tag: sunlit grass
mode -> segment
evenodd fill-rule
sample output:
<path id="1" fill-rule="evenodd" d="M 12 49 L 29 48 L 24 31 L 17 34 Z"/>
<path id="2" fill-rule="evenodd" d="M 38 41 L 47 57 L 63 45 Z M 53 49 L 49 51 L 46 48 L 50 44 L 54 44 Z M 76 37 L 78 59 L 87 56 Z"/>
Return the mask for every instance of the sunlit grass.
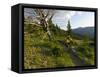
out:
<path id="1" fill-rule="evenodd" d="M 52 34 L 52 40 L 48 40 L 47 35 L 46 38 L 43 38 L 45 34 L 43 30 L 41 28 L 37 28 L 37 26 L 35 30 L 35 26 L 32 30 L 29 26 L 28 28 L 25 28 L 24 37 L 24 68 L 27 69 L 31 69 L 46 68 L 64 67 L 76 66 L 73 62 L 73 60 L 68 52 L 71 52 L 66 50 L 65 50 L 63 45 L 59 42 L 59 40 L 64 42 L 66 45 L 66 37 L 64 33 L 64 35 L 62 34 Z M 71 38 L 70 38 L 73 42 L 74 43 L 70 43 L 72 47 L 75 47 L 77 51 L 76 53 L 79 55 L 77 55 L 82 61 L 84 58 L 85 63 L 90 65 L 94 65 L 94 48 L 89 46 L 86 44 L 85 44 L 83 39 Z M 51 33 L 53 33 L 52 31 Z M 93 42 L 92 40 L 91 42 Z"/>

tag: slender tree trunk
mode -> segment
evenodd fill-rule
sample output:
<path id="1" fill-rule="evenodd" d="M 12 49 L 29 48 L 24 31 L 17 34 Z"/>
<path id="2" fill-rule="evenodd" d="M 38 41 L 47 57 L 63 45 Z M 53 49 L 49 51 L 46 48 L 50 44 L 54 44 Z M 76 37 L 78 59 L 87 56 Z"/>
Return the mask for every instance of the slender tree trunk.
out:
<path id="1" fill-rule="evenodd" d="M 50 31 L 49 24 L 45 19 L 46 26 L 46 30 L 49 40 L 52 40 L 51 32 Z"/>
<path id="2" fill-rule="evenodd" d="M 47 33 L 50 41 L 51 40 L 52 40 L 51 32 L 50 31 L 49 27 L 47 27 Z"/>

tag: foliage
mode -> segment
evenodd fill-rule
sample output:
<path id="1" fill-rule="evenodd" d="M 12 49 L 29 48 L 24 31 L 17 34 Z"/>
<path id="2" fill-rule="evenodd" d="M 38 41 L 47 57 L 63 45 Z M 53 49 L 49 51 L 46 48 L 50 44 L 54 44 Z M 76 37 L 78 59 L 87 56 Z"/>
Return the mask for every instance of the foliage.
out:
<path id="1" fill-rule="evenodd" d="M 94 65 L 94 48 L 90 46 L 92 45 L 89 44 L 89 38 L 86 36 L 84 36 L 83 43 L 82 44 L 78 46 L 77 50 L 79 54 L 80 58 L 86 62 L 86 64 L 90 64 Z"/>
<path id="2" fill-rule="evenodd" d="M 94 65 L 94 45 L 91 45 L 90 43 L 91 41 L 94 42 L 92 41 L 94 40 L 90 40 L 87 36 L 84 36 L 84 38 L 74 34 L 71 31 L 71 25 L 69 20 L 68 22 L 67 29 L 67 33 L 66 35 L 66 31 L 60 29 L 56 23 L 56 25 L 51 21 L 49 21 L 49 28 L 52 36 L 52 40 L 49 40 L 49 38 L 47 34 L 43 29 L 41 26 L 34 24 L 32 24 L 24 23 L 24 68 L 27 69 L 32 69 L 45 68 L 62 67 L 76 66 L 78 65 L 74 63 L 74 59 L 72 58 L 71 53 L 73 53 L 71 48 L 75 48 L 76 52 L 75 51 L 73 55 L 77 56 L 80 60 L 84 61 L 86 65 Z"/>
<path id="3" fill-rule="evenodd" d="M 71 35 L 71 27 L 70 20 L 68 20 L 67 29 L 67 34 L 70 35 Z"/>

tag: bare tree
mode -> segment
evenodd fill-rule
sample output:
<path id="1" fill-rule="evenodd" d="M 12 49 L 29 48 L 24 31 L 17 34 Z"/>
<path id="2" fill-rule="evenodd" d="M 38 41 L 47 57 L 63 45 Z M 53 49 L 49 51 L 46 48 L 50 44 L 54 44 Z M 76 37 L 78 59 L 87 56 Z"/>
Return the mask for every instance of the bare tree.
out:
<path id="1" fill-rule="evenodd" d="M 33 17 L 36 22 L 37 20 L 37 23 L 35 24 L 42 26 L 43 29 L 46 34 L 48 35 L 50 41 L 52 38 L 51 33 L 49 28 L 50 24 L 49 26 L 50 20 L 51 22 L 54 15 L 54 11 L 53 10 L 41 9 L 34 9 L 33 14 Z M 31 14 L 33 13 L 28 12 L 26 12 Z"/>

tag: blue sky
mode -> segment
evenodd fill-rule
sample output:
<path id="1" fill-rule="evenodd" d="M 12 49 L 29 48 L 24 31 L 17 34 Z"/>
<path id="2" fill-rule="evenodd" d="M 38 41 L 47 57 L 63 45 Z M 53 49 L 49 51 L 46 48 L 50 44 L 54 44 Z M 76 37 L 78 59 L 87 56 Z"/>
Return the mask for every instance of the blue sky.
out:
<path id="1" fill-rule="evenodd" d="M 70 20 L 71 26 L 72 28 L 85 27 L 93 27 L 94 25 L 94 12 L 78 11 L 70 11 L 66 10 L 68 11 L 63 11 L 59 10 L 59 14 L 58 14 L 53 17 L 53 21 L 55 24 L 59 24 L 57 25 L 62 29 L 66 30 L 66 28 L 68 20 Z"/>
<path id="2" fill-rule="evenodd" d="M 66 30 L 68 30 L 66 28 L 68 21 L 69 19 L 71 24 L 72 29 L 80 27 L 93 27 L 94 25 L 94 12 L 84 11 L 78 11 L 64 10 L 56 10 L 56 12 L 52 19 L 53 23 L 58 25 L 61 29 Z M 27 8 L 25 8 L 24 11 L 31 12 L 33 12 L 33 9 Z M 27 16 L 31 16 L 31 14 L 26 13 L 23 15 Z"/>

